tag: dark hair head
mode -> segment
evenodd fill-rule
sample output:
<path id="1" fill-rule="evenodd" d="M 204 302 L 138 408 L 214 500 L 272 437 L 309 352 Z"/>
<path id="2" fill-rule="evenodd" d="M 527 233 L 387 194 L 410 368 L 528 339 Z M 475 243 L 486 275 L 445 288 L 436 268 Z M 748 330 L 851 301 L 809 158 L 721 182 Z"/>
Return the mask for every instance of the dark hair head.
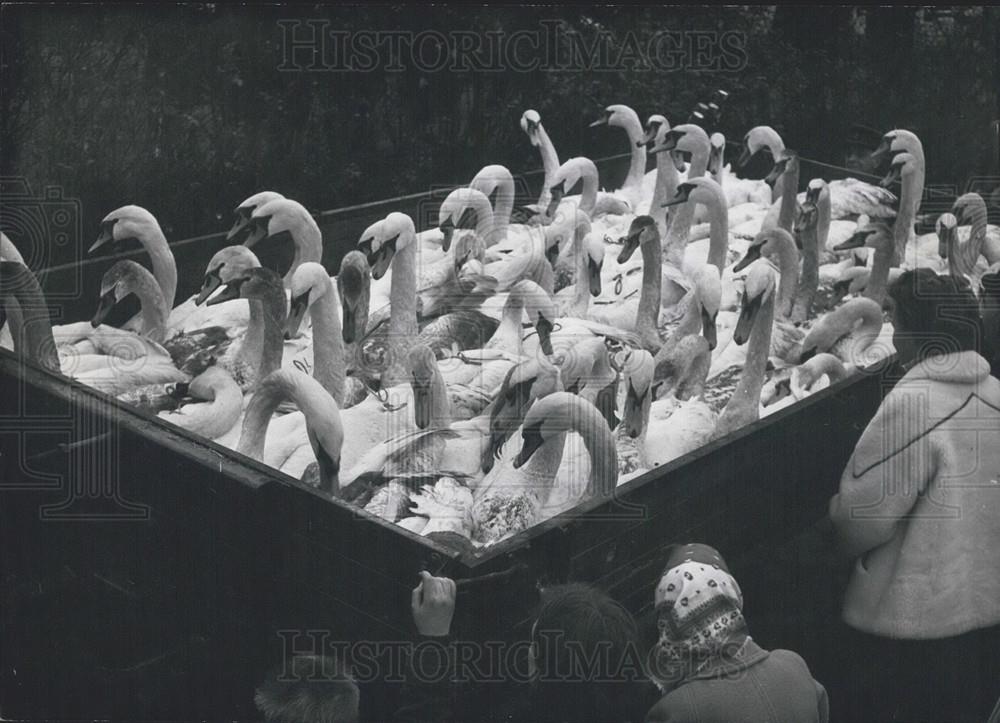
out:
<path id="1" fill-rule="evenodd" d="M 536 712 L 563 721 L 617 721 L 631 718 L 629 711 L 642 697 L 633 693 L 644 680 L 637 624 L 627 610 L 601 590 L 585 584 L 573 583 L 550 587 L 542 591 L 542 602 L 532 636 L 538 673 L 536 689 Z M 635 711 L 639 716 L 646 711 Z"/>
<path id="2" fill-rule="evenodd" d="M 264 715 L 267 723 L 356 723 L 359 719 L 359 691 L 346 666 L 333 656 L 301 655 L 293 658 L 290 664 L 273 670 L 257 690 L 254 701 L 257 707 Z"/>
<path id="3" fill-rule="evenodd" d="M 901 356 L 910 356 L 917 360 L 930 356 L 962 351 L 978 351 L 982 337 L 982 326 L 977 301 L 966 280 L 950 275 L 938 275 L 930 268 L 904 271 L 888 290 L 894 309 L 894 339 Z"/>

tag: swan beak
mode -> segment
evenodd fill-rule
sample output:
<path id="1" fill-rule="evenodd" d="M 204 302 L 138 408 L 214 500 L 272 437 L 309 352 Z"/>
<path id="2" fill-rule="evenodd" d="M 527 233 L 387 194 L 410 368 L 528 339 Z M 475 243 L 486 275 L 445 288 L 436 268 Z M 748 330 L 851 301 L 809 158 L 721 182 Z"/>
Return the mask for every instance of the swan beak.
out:
<path id="1" fill-rule="evenodd" d="M 267 237 L 267 219 L 262 217 L 257 219 L 253 219 L 247 223 L 251 224 L 251 230 L 243 244 L 246 248 L 251 248 L 259 242 Z"/>
<path id="2" fill-rule="evenodd" d="M 553 322 L 549 320 L 543 315 L 539 313 L 535 326 L 537 332 L 539 337 L 539 343 L 543 353 L 550 357 L 553 353 L 553 349 L 551 339 L 551 335 L 554 328 Z"/>
<path id="3" fill-rule="evenodd" d="M 455 226 L 449 217 L 439 228 L 443 236 L 442 245 L 442 250 L 446 253 L 450 250 L 455 230 Z"/>
<path id="4" fill-rule="evenodd" d="M 639 246 L 641 233 L 644 227 L 641 227 L 632 233 L 620 239 L 620 241 L 623 245 L 622 249 L 617 258 L 617 263 L 622 264 L 628 261 Z"/>
<path id="5" fill-rule="evenodd" d="M 251 209 L 239 208 L 236 211 L 236 217 L 235 222 L 226 236 L 226 241 L 230 241 L 240 234 L 250 223 L 250 217 Z"/>
<path id="6" fill-rule="evenodd" d="M 560 183 L 550 188 L 550 192 L 551 196 L 549 204 L 545 212 L 546 216 L 551 219 L 554 215 L 564 195 L 563 185 Z"/>
<path id="7" fill-rule="evenodd" d="M 814 357 L 818 352 L 817 348 L 814 346 L 806 350 L 804 350 L 800 353 L 799 362 L 800 365 L 806 362 L 810 359 Z"/>
<path id="8" fill-rule="evenodd" d="M 558 242 L 555 242 L 546 248 L 545 255 L 549 263 L 554 267 L 558 260 L 560 252 Z"/>
<path id="9" fill-rule="evenodd" d="M 88 253 L 92 253 L 105 244 L 113 240 L 112 230 L 113 221 L 112 224 L 108 224 L 102 227 L 101 231 L 97 239 L 88 250 Z"/>
<path id="10" fill-rule="evenodd" d="M 297 337 L 301 323 L 309 304 L 309 289 L 305 292 L 297 297 L 292 298 L 288 315 L 285 322 L 284 337 L 287 340 Z"/>
<path id="11" fill-rule="evenodd" d="M 630 378 L 628 383 L 625 403 L 623 413 L 622 425 L 630 438 L 635 439 L 639 437 L 642 431 L 643 405 L 646 398 L 651 392 L 648 388 L 644 394 L 639 395 L 632 383 Z"/>
<path id="12" fill-rule="evenodd" d="M 710 352 L 715 349 L 717 344 L 716 315 L 711 313 L 702 306 L 701 314 L 703 329 L 703 335 L 708 343 Z"/>
<path id="13" fill-rule="evenodd" d="M 339 459 L 334 459 L 325 449 L 320 443 L 316 443 L 314 451 L 316 456 L 319 469 L 320 484 L 318 488 L 322 491 L 332 495 L 339 491 Z"/>
<path id="14" fill-rule="evenodd" d="M 745 142 L 740 154 L 737 160 L 737 167 L 742 168 L 747 165 L 754 154 L 750 150 L 748 146 Z"/>
<path id="15" fill-rule="evenodd" d="M 414 411 L 414 420 L 417 428 L 422 430 L 427 428 L 430 423 L 431 410 L 430 399 L 430 383 L 422 380 L 418 382 L 415 378 L 411 384 L 413 397 Z"/>
<path id="16" fill-rule="evenodd" d="M 206 273 L 201 289 L 195 300 L 195 304 L 198 306 L 202 305 L 221 284 L 220 272 L 220 268 L 216 268 Z"/>
<path id="17" fill-rule="evenodd" d="M 901 165 L 892 165 L 890 168 L 886 176 L 879 182 L 882 187 L 887 187 L 900 180 L 900 171 Z"/>
<path id="18" fill-rule="evenodd" d="M 745 344 L 748 340 L 761 306 L 761 296 L 750 299 L 745 299 L 741 311 L 733 336 L 733 340 L 739 345 Z"/>
<path id="19" fill-rule="evenodd" d="M 595 120 L 588 125 L 592 128 L 603 125 L 607 125 L 609 122 L 611 114 L 606 111 L 602 117 Z"/>
<path id="20" fill-rule="evenodd" d="M 713 149 L 710 154 L 710 155 L 707 167 L 707 173 L 714 175 L 718 174 L 721 168 L 722 162 L 722 155 L 721 150 Z"/>
<path id="21" fill-rule="evenodd" d="M 762 244 L 756 244 L 749 247 L 745 255 L 733 268 L 734 273 L 742 270 L 761 257 Z"/>
<path id="22" fill-rule="evenodd" d="M 865 229 L 856 232 L 849 238 L 843 242 L 833 247 L 833 251 L 844 251 L 865 246 L 866 240 L 869 235 L 875 233 L 874 229 Z"/>
<path id="23" fill-rule="evenodd" d="M 167 395 L 177 400 L 181 400 L 185 397 L 189 396 L 189 382 L 178 382 L 170 387 Z"/>
<path id="24" fill-rule="evenodd" d="M 687 202 L 694 187 L 694 185 L 689 183 L 681 183 L 678 187 L 674 198 L 663 203 L 661 207 L 667 207 L 681 204 Z"/>
<path id="25" fill-rule="evenodd" d="M 376 251 L 368 253 L 368 259 L 373 279 L 378 280 L 384 276 L 390 265 L 395 252 L 398 239 L 398 235 L 383 243 Z"/>
<path id="26" fill-rule="evenodd" d="M 91 325 L 95 328 L 102 324 L 111 310 L 117 302 L 115 290 L 111 289 L 100 297 L 99 306 L 91 321 Z"/>
<path id="27" fill-rule="evenodd" d="M 877 160 L 889 152 L 891 148 L 892 138 L 890 137 L 884 137 L 878 147 L 871 154 L 870 159 Z"/>
<path id="28" fill-rule="evenodd" d="M 777 162 L 773 165 L 771 170 L 763 180 L 773 189 L 779 178 L 785 171 L 787 161 L 782 160 Z"/>
<path id="29" fill-rule="evenodd" d="M 235 279 L 222 286 L 221 290 L 215 295 L 205 301 L 205 306 L 212 306 L 230 300 L 240 298 L 240 287 L 243 280 L 235 280 Z"/>
<path id="30" fill-rule="evenodd" d="M 647 145 L 653 141 L 660 127 L 659 122 L 654 124 L 649 124 L 641 140 L 636 142 L 636 147 L 642 147 Z"/>
<path id="31" fill-rule="evenodd" d="M 663 152 L 675 150 L 681 137 L 686 133 L 675 129 L 672 129 L 665 134 L 661 142 L 649 151 L 650 154 L 655 154 Z"/>
<path id="32" fill-rule="evenodd" d="M 593 297 L 599 297 L 602 291 L 601 276 L 601 263 L 595 262 L 592 258 L 588 257 L 588 273 L 590 292 Z"/>
<path id="33" fill-rule="evenodd" d="M 342 305 L 343 314 L 342 333 L 343 340 L 346 344 L 350 344 L 355 341 L 357 334 L 357 328 L 358 311 L 356 301 L 345 296 Z"/>
<path id="34" fill-rule="evenodd" d="M 512 465 L 516 470 L 524 465 L 532 456 L 544 443 L 540 429 L 536 427 L 522 428 L 522 446 Z"/>

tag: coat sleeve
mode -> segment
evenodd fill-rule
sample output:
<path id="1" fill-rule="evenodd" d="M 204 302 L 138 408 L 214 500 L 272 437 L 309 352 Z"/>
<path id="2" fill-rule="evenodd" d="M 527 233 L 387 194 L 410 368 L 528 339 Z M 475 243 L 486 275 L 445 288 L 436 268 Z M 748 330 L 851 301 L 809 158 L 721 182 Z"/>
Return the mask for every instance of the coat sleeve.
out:
<path id="1" fill-rule="evenodd" d="M 818 719 L 819 723 L 829 723 L 829 701 L 827 692 L 824 686 L 818 682 L 815 682 L 817 690 L 818 704 Z"/>
<path id="2" fill-rule="evenodd" d="M 897 523 L 911 511 L 919 493 L 923 492 L 936 474 L 937 458 L 929 433 L 928 412 L 928 389 L 922 385 L 898 386 L 887 397 L 862 435 L 842 474 L 839 491 L 831 500 L 829 512 L 845 551 L 854 558 L 888 542 L 894 535 Z"/>

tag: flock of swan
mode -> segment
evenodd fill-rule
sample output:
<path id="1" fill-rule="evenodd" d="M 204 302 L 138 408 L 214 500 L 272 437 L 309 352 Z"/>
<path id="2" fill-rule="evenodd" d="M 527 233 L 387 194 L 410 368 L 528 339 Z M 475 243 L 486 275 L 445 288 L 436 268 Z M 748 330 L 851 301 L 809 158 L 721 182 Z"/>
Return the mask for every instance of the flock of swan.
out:
<path id="1" fill-rule="evenodd" d="M 764 181 L 741 179 L 723 159 L 727 140 L 700 114 L 677 126 L 654 114 L 645 123 L 626 105 L 610 105 L 593 125 L 620 129 L 632 158 L 623 186 L 601 191 L 596 164 L 583 156 L 561 162 L 537 111 L 524 111 L 520 126 L 540 154 L 545 178 L 538 201 L 524 208 L 528 222 L 514 223 L 514 180 L 505 166 L 489 165 L 441 203 L 437 227 L 418 233 L 411 217 L 395 211 L 366 228 L 333 277 L 323 265 L 322 231 L 304 206 L 273 191 L 256 193 L 238 206 L 228 245 L 208 260 L 200 292 L 176 305 L 177 267 L 161 228 L 149 210 L 129 204 L 106 215 L 93 250 L 112 241 L 137 240 L 149 255 L 150 267 L 120 259 L 105 272 L 93 320 L 52 327 L 40 286 L 7 236 L 2 236 L 0 281 L 5 323 L 0 343 L 47 368 L 158 414 L 163 420 L 237 451 L 420 535 L 445 534 L 476 547 L 495 543 L 695 449 L 807 396 L 894 352 L 882 305 L 887 285 L 901 269 L 924 266 L 963 277 L 978 291 L 981 276 L 1000 269 L 1000 232 L 987 224 L 985 203 L 976 193 L 962 195 L 937 221 L 936 234 L 914 233 L 924 182 L 924 153 L 918 136 L 904 129 L 887 132 L 876 154 L 890 158 L 889 174 L 880 187 L 859 181 L 811 179 L 800 194 L 800 159 L 768 125 L 746 133 L 738 166 L 759 152 L 771 157 L 773 168 Z M 293 243 L 292 265 L 283 276 L 261 265 L 252 249 L 260 243 Z M 129 294 L 139 297 L 142 311 L 119 329 L 103 323 L 109 310 Z M 882 187 L 900 182 L 899 197 Z"/>

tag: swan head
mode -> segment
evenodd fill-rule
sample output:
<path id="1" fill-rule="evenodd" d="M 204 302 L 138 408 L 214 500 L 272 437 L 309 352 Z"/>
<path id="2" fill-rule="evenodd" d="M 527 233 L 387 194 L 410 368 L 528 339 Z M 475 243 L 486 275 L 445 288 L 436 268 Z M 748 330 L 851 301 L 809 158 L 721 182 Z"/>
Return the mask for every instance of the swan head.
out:
<path id="1" fill-rule="evenodd" d="M 425 429 L 430 425 L 432 414 L 432 382 L 439 373 L 434 352 L 426 344 L 415 344 L 410 350 L 407 357 L 408 368 L 411 374 L 411 384 L 413 396 L 415 424 L 420 429 Z"/>
<path id="2" fill-rule="evenodd" d="M 505 166 L 498 164 L 493 164 L 484 167 L 478 172 L 469 184 L 469 188 L 478 190 L 488 197 L 501 186 L 508 185 L 513 188 L 513 177 L 509 169 Z"/>
<path id="3" fill-rule="evenodd" d="M 639 246 L 646 243 L 659 243 L 659 234 L 655 220 L 651 216 L 643 215 L 634 218 L 625 236 L 621 237 L 618 242 L 622 244 L 622 249 L 616 261 L 620 264 L 627 262 Z"/>
<path id="4" fill-rule="evenodd" d="M 622 379 L 626 393 L 621 424 L 630 438 L 638 438 L 642 433 L 645 417 L 652 400 L 652 390 L 654 371 L 654 359 L 648 351 L 639 349 L 630 351 L 622 366 Z"/>
<path id="5" fill-rule="evenodd" d="M 845 241 L 833 247 L 833 251 L 841 251 L 864 247 L 881 250 L 893 247 L 892 228 L 880 221 L 870 221 L 866 223 L 859 223 L 855 233 Z"/>
<path id="6" fill-rule="evenodd" d="M 775 291 L 775 285 L 774 274 L 769 264 L 759 263 L 752 265 L 746 279 L 742 297 L 741 311 L 734 331 L 733 340 L 739 345 L 745 344 L 749 339 L 751 332 L 761 312 L 762 306 L 773 298 Z"/>
<path id="7" fill-rule="evenodd" d="M 321 264 L 314 262 L 305 262 L 296 269 L 291 280 L 289 312 L 285 323 L 284 336 L 285 340 L 295 338 L 308 307 L 328 293 L 332 293 L 332 283 L 325 269 Z"/>
<path id="8" fill-rule="evenodd" d="M 644 136 L 636 142 L 637 147 L 648 146 L 655 142 L 660 143 L 663 135 L 670 130 L 670 124 L 665 116 L 658 114 L 653 114 L 648 118 L 644 127 Z"/>
<path id="9" fill-rule="evenodd" d="M 206 305 L 211 306 L 232 299 L 240 298 L 247 299 L 264 299 L 270 297 L 276 298 L 280 296 L 281 304 L 285 301 L 283 284 L 281 278 L 274 271 L 261 267 L 255 267 L 247 270 L 244 274 L 230 279 L 217 294 L 207 300 Z"/>
<path id="10" fill-rule="evenodd" d="M 763 180 L 773 189 L 779 178 L 786 173 L 794 173 L 798 171 L 799 163 L 797 153 L 786 149 L 781 153 L 780 157 L 776 157 L 771 170 Z"/>
<path id="11" fill-rule="evenodd" d="M 829 189 L 824 179 L 812 179 L 807 187 L 805 201 L 797 207 L 797 213 L 794 224 L 794 230 L 798 233 L 816 226 L 819 218 L 819 206 L 822 200 L 829 199 Z"/>
<path id="12" fill-rule="evenodd" d="M 723 165 L 726 142 L 725 136 L 719 132 L 713 132 L 709 138 L 710 147 L 710 151 L 707 169 L 708 174 L 718 174 L 722 169 Z"/>
<path id="13" fill-rule="evenodd" d="M 343 318 L 342 334 L 344 342 L 350 344 L 362 337 L 365 331 L 363 321 L 367 315 L 368 296 L 370 292 L 371 273 L 365 254 L 358 250 L 352 250 L 346 254 L 342 260 L 337 280 L 338 289 L 341 299 Z"/>
<path id="14" fill-rule="evenodd" d="M 896 153 L 904 151 L 916 154 L 922 154 L 922 144 L 918 136 L 911 131 L 903 129 L 895 129 L 889 131 L 883 135 L 881 142 L 877 149 L 871 154 L 871 158 L 877 160 L 889 153 Z"/>
<path id="15" fill-rule="evenodd" d="M 524 111 L 520 119 L 520 125 L 522 129 L 528 136 L 529 140 L 533 146 L 538 146 L 540 141 L 538 132 L 541 127 L 541 118 L 539 113 L 532 109 Z"/>
<path id="16" fill-rule="evenodd" d="M 662 140 L 651 149 L 648 153 L 655 154 L 669 151 L 678 171 L 684 171 L 683 153 L 693 154 L 697 152 L 710 153 L 710 142 L 707 134 L 702 127 L 693 123 L 686 123 L 675 126 L 664 134 Z"/>
<path id="17" fill-rule="evenodd" d="M 513 463 L 515 470 L 528 462 L 536 451 L 543 446 L 545 442 L 577 426 L 581 420 L 575 418 L 583 411 L 581 405 L 590 405 L 595 415 L 599 416 L 597 409 L 574 394 L 560 391 L 548 395 L 534 403 L 525 415 L 521 428 L 522 446 Z"/>
<path id="18" fill-rule="evenodd" d="M 950 212 L 958 219 L 958 225 L 965 225 L 972 224 L 977 216 L 985 217 L 987 213 L 987 208 L 984 200 L 981 195 L 975 192 L 970 192 L 958 197 L 955 201 Z"/>
<path id="19" fill-rule="evenodd" d="M 190 396 L 199 400 L 214 401 L 221 392 L 230 391 L 241 393 L 238 386 L 226 369 L 217 365 L 212 365 L 189 382 L 181 382 L 174 385 L 170 392 L 171 396 L 179 397 Z"/>
<path id="20" fill-rule="evenodd" d="M 251 213 L 248 226 L 250 231 L 243 245 L 251 248 L 262 240 L 274 237 L 287 232 L 294 237 L 299 233 L 304 226 L 315 226 L 315 222 L 306 208 L 296 201 L 284 198 L 279 198 L 258 206 Z"/>
<path id="21" fill-rule="evenodd" d="M 781 251 L 790 246 L 794 248 L 794 240 L 791 235 L 783 229 L 776 227 L 758 233 L 749 246 L 745 255 L 733 268 L 733 272 L 739 272 L 760 258 L 771 258 L 779 255 Z"/>
<path id="22" fill-rule="evenodd" d="M 474 187 L 454 189 L 444 200 L 439 209 L 439 216 L 438 226 L 443 235 L 442 250 L 446 252 L 450 249 L 455 230 L 462 228 L 473 228 L 473 218 L 476 214 L 476 207 L 489 206 L 490 204 L 486 194 L 496 188 L 497 182 L 487 191 Z M 487 179 L 476 175 L 483 187 L 488 187 Z M 480 174 L 491 168 L 503 168 L 509 177 L 509 171 L 501 166 L 487 166 Z"/>
<path id="23" fill-rule="evenodd" d="M 202 286 L 195 300 L 196 305 L 201 305 L 222 285 L 227 283 L 234 278 L 241 277 L 251 268 L 261 267 L 259 260 L 253 252 L 245 246 L 239 245 L 223 248 L 214 255 L 208 264 Z"/>
<path id="24" fill-rule="evenodd" d="M 549 294 L 536 283 L 530 280 L 521 280 L 511 288 L 507 304 L 513 304 L 522 305 L 530 323 L 538 334 L 540 348 L 544 354 L 551 355 L 553 351 L 551 340 L 556 314 L 555 306 Z"/>
<path id="25" fill-rule="evenodd" d="M 830 351 L 843 337 L 853 332 L 859 321 L 870 320 L 881 325 L 882 313 L 881 304 L 864 296 L 849 300 L 839 307 L 821 317 L 813 326 L 802 341 L 802 349 L 799 360 L 801 364 L 821 353 Z"/>
<path id="26" fill-rule="evenodd" d="M 150 292 L 154 289 L 159 289 L 155 279 L 149 271 L 136 262 L 129 260 L 119 260 L 103 275 L 101 284 L 99 305 L 91 321 L 92 326 L 96 328 L 104 321 L 111 310 L 117 303 L 127 296 L 135 292 Z"/>
<path id="27" fill-rule="evenodd" d="M 894 183 L 904 181 L 910 178 L 920 171 L 920 163 L 918 159 L 914 154 L 907 152 L 901 152 L 894 157 L 890 165 L 889 170 L 884 178 L 880 182 L 881 187 L 888 187 Z"/>
<path id="28" fill-rule="evenodd" d="M 598 297 L 602 291 L 602 282 L 601 275 L 605 254 L 605 248 L 602 235 L 591 232 L 584 237 L 584 250 L 586 254 L 589 288 L 591 296 Z"/>
<path id="29" fill-rule="evenodd" d="M 234 209 L 235 222 L 228 233 L 225 240 L 230 241 L 239 235 L 248 227 L 252 213 L 259 207 L 271 201 L 283 198 L 281 194 L 271 191 L 263 191 L 253 195 L 242 202 Z"/>
<path id="30" fill-rule="evenodd" d="M 936 231 L 939 239 L 938 252 L 942 259 L 947 259 L 949 254 L 949 250 L 957 240 L 957 230 L 958 222 L 956 217 L 951 213 L 944 213 L 936 220 Z"/>
<path id="31" fill-rule="evenodd" d="M 162 231 L 155 217 L 147 209 L 134 205 L 127 205 L 113 211 L 102 220 L 100 233 L 97 239 L 87 251 L 91 253 L 107 243 L 113 241 L 120 242 L 128 240 L 135 240 L 140 241 L 153 235 L 162 236 Z"/>
<path id="32" fill-rule="evenodd" d="M 590 124 L 590 128 L 603 125 L 622 127 L 627 127 L 630 125 L 642 127 L 636 112 L 628 106 L 621 104 L 614 104 L 606 107 L 602 115 Z"/>
<path id="33" fill-rule="evenodd" d="M 766 151 L 775 159 L 781 158 L 785 150 L 785 145 L 779 134 L 771 126 L 755 126 L 744 136 L 743 149 L 737 163 L 737 167 L 744 167 L 757 152 Z"/>
<path id="34" fill-rule="evenodd" d="M 562 197 L 570 192 L 582 178 L 591 178 L 596 180 L 598 176 L 596 165 L 590 159 L 581 156 L 569 159 L 556 170 L 549 188 L 551 198 L 549 206 L 546 210 L 547 217 L 551 218 L 554 214 Z"/>
<path id="35" fill-rule="evenodd" d="M 663 206 L 668 207 L 685 203 L 702 204 L 711 209 L 714 208 L 726 209 L 725 193 L 715 180 L 707 176 L 702 176 L 684 182 L 678 185 L 674 198 L 664 202 Z"/>
<path id="36" fill-rule="evenodd" d="M 721 274 L 717 266 L 710 264 L 705 264 L 696 271 L 693 278 L 702 326 L 702 334 L 708 343 L 710 350 L 714 350 L 717 344 L 716 321 L 721 306 L 722 292 Z"/>
<path id="37" fill-rule="evenodd" d="M 366 256 L 373 279 L 378 280 L 384 276 L 395 255 L 414 241 L 415 228 L 412 220 L 408 215 L 398 212 L 394 212 L 370 226 L 362 233 L 357 246 Z"/>
<path id="38" fill-rule="evenodd" d="M 847 377 L 847 369 L 841 360 L 836 356 L 826 351 L 815 355 L 792 369 L 789 386 L 791 392 L 796 399 L 801 399 L 813 391 L 812 387 L 825 375 L 833 383 Z"/>

